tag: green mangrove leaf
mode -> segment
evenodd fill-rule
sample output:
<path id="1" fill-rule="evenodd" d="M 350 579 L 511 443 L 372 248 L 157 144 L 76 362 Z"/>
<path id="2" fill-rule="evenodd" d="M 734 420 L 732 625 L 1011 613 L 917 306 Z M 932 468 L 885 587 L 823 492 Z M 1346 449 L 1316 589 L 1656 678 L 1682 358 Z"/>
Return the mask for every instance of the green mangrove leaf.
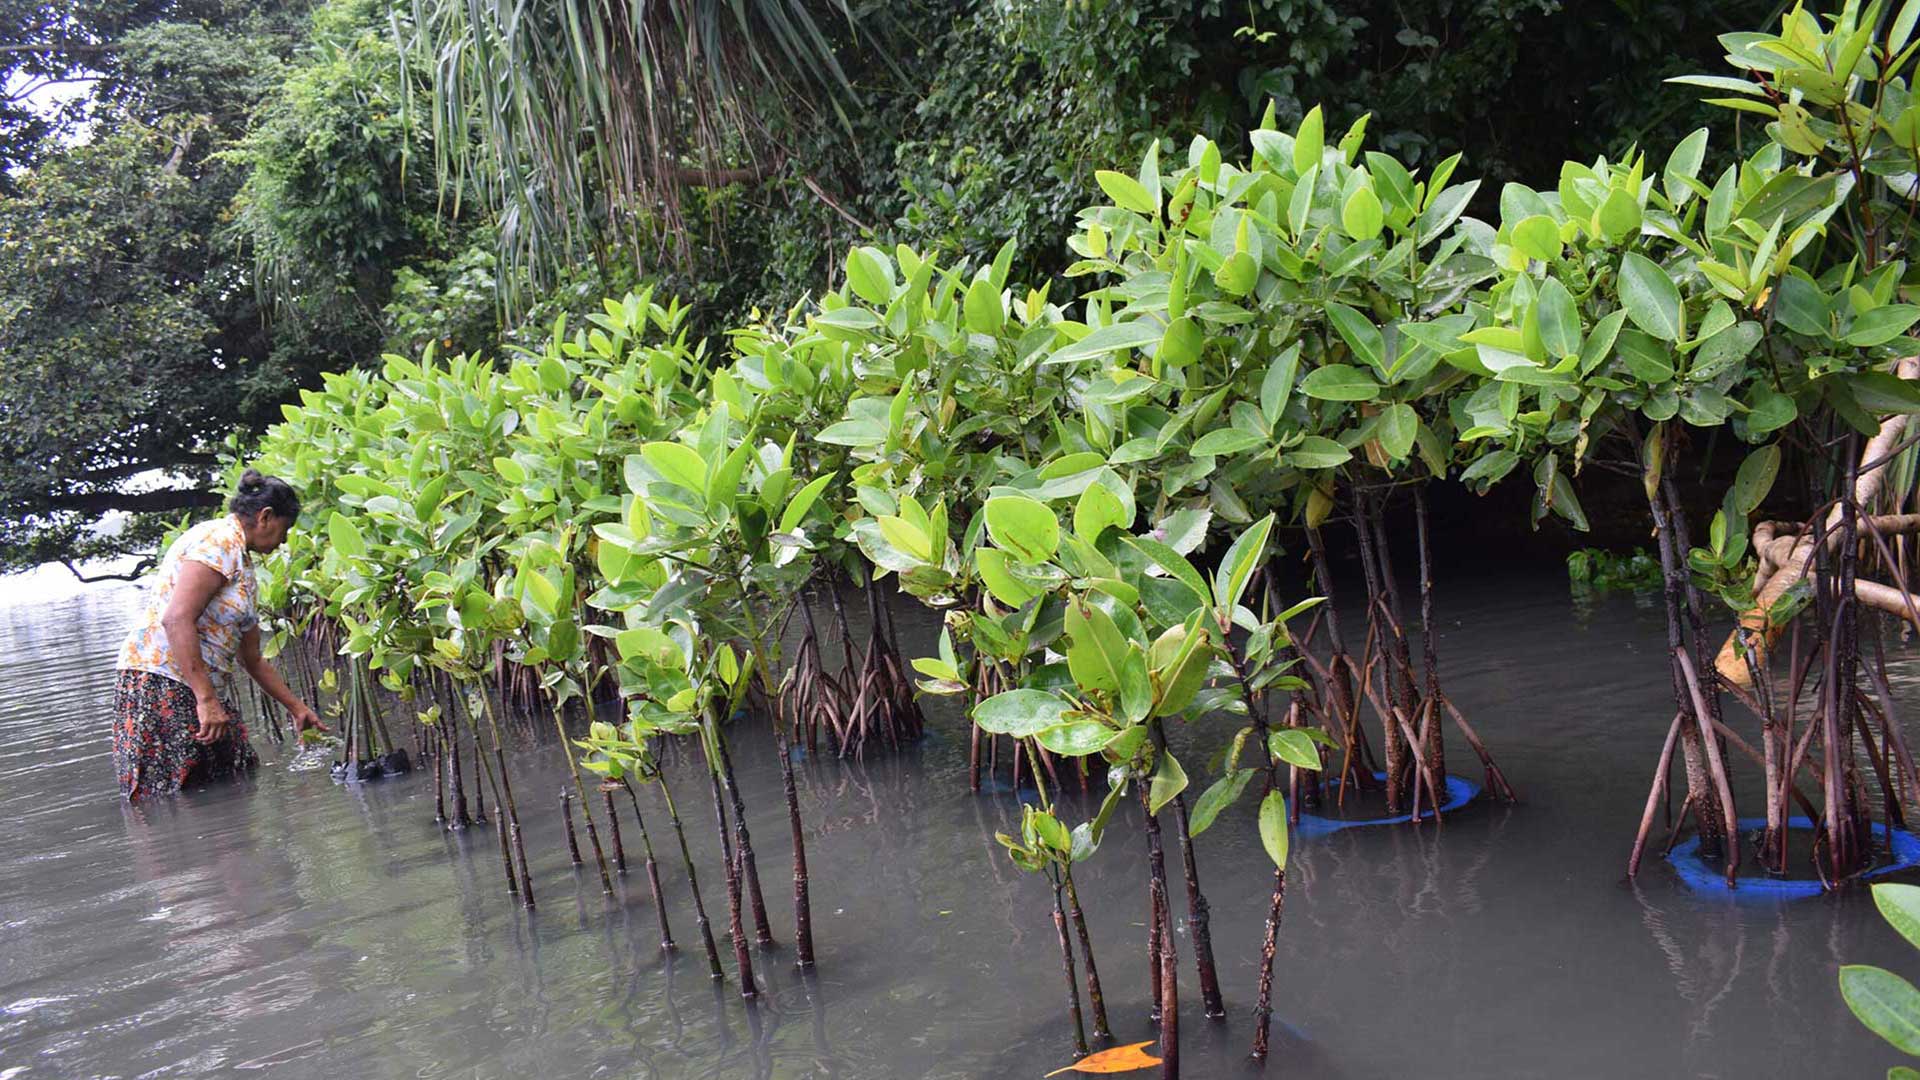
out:
<path id="1" fill-rule="evenodd" d="M 1276 866 L 1283 871 L 1286 867 L 1289 850 L 1289 834 L 1286 803 L 1283 795 L 1278 789 L 1268 793 L 1262 802 L 1258 817 L 1259 830 L 1263 846 Z"/>
<path id="2" fill-rule="evenodd" d="M 1130 644 L 1111 616 L 1101 609 L 1077 600 L 1067 605 L 1064 615 L 1064 629 L 1069 641 L 1067 652 L 1069 668 L 1076 683 L 1086 689 L 1118 693 L 1122 687 Z"/>
<path id="3" fill-rule="evenodd" d="M 1020 608 L 1040 594 L 1041 590 L 1017 579 L 1008 570 L 1008 557 L 1004 551 L 988 548 L 980 548 L 975 551 L 975 564 L 983 583 L 994 598 L 1009 607 Z"/>
<path id="4" fill-rule="evenodd" d="M 1678 343 L 1683 335 L 1683 316 L 1679 291 L 1673 280 L 1658 264 L 1634 251 L 1623 255 L 1619 271 L 1619 286 L 1620 298 L 1630 320 L 1642 331 L 1666 342 Z"/>
<path id="5" fill-rule="evenodd" d="M 1845 965 L 1840 969 L 1839 982 L 1842 994 L 1849 1008 L 1863 1024 L 1904 1053 L 1920 1056 L 1920 991 L 1902 977 L 1884 969 L 1868 965 Z"/>
<path id="6" fill-rule="evenodd" d="M 1304 117 L 1294 137 L 1292 161 L 1296 175 L 1305 173 L 1308 169 L 1319 164 L 1324 150 L 1324 121 L 1321 107 L 1316 104 Z"/>
<path id="7" fill-rule="evenodd" d="M 1920 886 L 1904 884 L 1883 883 L 1873 885 L 1871 891 L 1876 905 L 1887 922 L 1914 946 L 1920 949 Z"/>
<path id="8" fill-rule="evenodd" d="M 1063 364 L 1078 363 L 1109 352 L 1142 347 L 1158 343 L 1164 335 L 1164 328 L 1157 322 L 1145 318 L 1106 326 L 1091 332 L 1081 339 L 1054 352 L 1047 360 L 1047 364 Z"/>
<path id="9" fill-rule="evenodd" d="M 1329 320 L 1356 357 L 1378 372 L 1386 371 L 1386 349 L 1384 335 L 1371 320 L 1352 307 L 1329 301 L 1325 306 Z M 1339 365 L 1319 368 L 1307 378 L 1310 383 L 1318 372 L 1331 370 Z M 1303 383 L 1303 390 L 1314 396 L 1323 396 L 1306 389 Z"/>
<path id="10" fill-rule="evenodd" d="M 1174 368 L 1189 366 L 1201 357 L 1206 335 L 1198 322 L 1193 317 L 1176 317 L 1168 326 L 1160 342 L 1156 355 L 1163 364 Z"/>
<path id="11" fill-rule="evenodd" d="M 1273 756 L 1295 767 L 1313 770 L 1321 769 L 1321 761 L 1315 741 L 1306 729 L 1290 728 L 1280 728 L 1270 732 L 1268 741 L 1269 749 Z"/>
<path id="12" fill-rule="evenodd" d="M 1920 321 L 1920 306 L 1908 304 L 1889 304 L 1866 311 L 1855 318 L 1845 338 L 1845 343 L 1858 347 L 1871 347 L 1887 343 L 1905 333 L 1916 321 Z"/>
<path id="13" fill-rule="evenodd" d="M 996 288 L 988 277 L 984 275 L 976 278 L 965 294 L 964 303 L 964 315 L 967 328 L 973 332 L 988 335 L 998 334 L 1004 324 L 1006 315 L 1000 291 Z"/>
<path id="14" fill-rule="evenodd" d="M 1148 537 L 1128 537 L 1127 541 L 1156 565 L 1195 593 L 1201 602 L 1208 602 L 1212 598 L 1211 593 L 1197 569 L 1182 555 L 1170 546 Z"/>
<path id="15" fill-rule="evenodd" d="M 1149 787 L 1149 812 L 1156 814 L 1188 786 L 1188 775 L 1171 752 L 1164 751 L 1159 754 Z"/>
<path id="16" fill-rule="evenodd" d="M 855 293 L 870 304 L 883 307 L 891 300 L 894 278 L 892 263 L 884 253 L 873 247 L 855 247 L 850 250 L 846 263 L 847 281 Z"/>
<path id="17" fill-rule="evenodd" d="M 667 482 L 704 497 L 708 486 L 708 469 L 706 461 L 692 448 L 676 442 L 650 442 L 642 446 L 641 453 L 644 460 Z"/>
<path id="18" fill-rule="evenodd" d="M 353 522 L 339 511 L 333 511 L 328 522 L 328 536 L 332 548 L 347 558 L 359 558 L 365 556 L 367 549 L 363 534 Z"/>
<path id="19" fill-rule="evenodd" d="M 1016 689 L 995 695 L 981 702 L 973 711 L 973 721 L 983 731 L 1023 738 L 1037 735 L 1043 730 L 1061 723 L 1071 707 L 1066 700 L 1051 692 L 1029 689 Z"/>
<path id="20" fill-rule="evenodd" d="M 1375 435 L 1389 459 L 1396 460 L 1406 458 L 1411 451 L 1419 428 L 1419 418 L 1412 406 L 1404 403 L 1394 403 L 1380 414 Z"/>
<path id="21" fill-rule="evenodd" d="M 1098 170 L 1095 175 L 1096 180 L 1104 192 L 1120 207 L 1144 215 L 1157 216 L 1158 198 L 1136 179 L 1112 170 Z"/>
<path id="22" fill-rule="evenodd" d="M 1260 410 L 1267 422 L 1269 431 L 1278 424 L 1294 385 L 1302 344 L 1297 340 L 1272 361 L 1263 379 L 1260 391 Z"/>
<path id="23" fill-rule="evenodd" d="M 1275 521 L 1275 515 L 1270 513 L 1241 533 L 1227 550 L 1216 573 L 1213 597 L 1223 624 L 1240 602 L 1248 582 L 1264 556 L 1267 541 Z"/>
<path id="24" fill-rule="evenodd" d="M 1036 737 L 1040 744 L 1050 751 L 1064 756 L 1079 757 L 1086 756 L 1099 752 L 1111 737 L 1114 729 L 1098 721 L 1080 720 L 1052 725 L 1039 732 Z"/>
<path id="25" fill-rule="evenodd" d="M 1299 469 L 1333 468 L 1343 464 L 1352 458 L 1351 452 L 1339 442 L 1320 436 L 1306 436 L 1299 444 L 1285 452 L 1284 459 L 1287 464 Z"/>
<path id="26" fill-rule="evenodd" d="M 1264 435 L 1236 427 L 1215 429 L 1203 435 L 1195 441 L 1190 450 L 1191 455 L 1195 458 L 1230 455 L 1263 446 L 1268 441 Z"/>
<path id="27" fill-rule="evenodd" d="M 1345 401 L 1370 401 L 1378 395 L 1380 387 L 1364 370 L 1349 365 L 1331 364 L 1315 368 L 1299 381 L 1299 389 L 1307 396 L 1322 400 Z"/>
<path id="28" fill-rule="evenodd" d="M 1696 382 L 1703 382 L 1714 378 L 1746 358 L 1763 337 L 1763 327 L 1757 322 L 1749 320 L 1730 326 L 1709 338 L 1696 352 L 1688 369 L 1687 377 Z"/>
<path id="29" fill-rule="evenodd" d="M 1244 297 L 1252 290 L 1258 279 L 1259 265 L 1250 253 L 1245 251 L 1236 251 L 1223 262 L 1213 275 L 1215 284 L 1230 296 Z"/>
<path id="30" fill-rule="evenodd" d="M 1074 511 L 1074 532 L 1089 543 L 1097 541 L 1102 531 L 1109 526 L 1125 530 L 1131 528 L 1135 508 L 1124 502 L 1104 484 L 1092 483 L 1082 492 Z"/>
<path id="31" fill-rule="evenodd" d="M 1781 452 L 1778 444 L 1769 444 L 1750 453 L 1739 467 L 1733 488 L 1734 501 L 1737 508 L 1746 515 L 1754 513 L 1770 491 L 1780 466 Z"/>
<path id="32" fill-rule="evenodd" d="M 1362 186 L 1354 189 L 1345 202 L 1342 213 L 1342 224 L 1348 235 L 1358 241 L 1372 239 L 1380 233 L 1384 224 L 1384 216 L 1379 197 L 1368 187 Z"/>
<path id="33" fill-rule="evenodd" d="M 791 533 L 799 526 L 826 487 L 834 480 L 837 474 L 831 472 L 810 482 L 794 495 L 783 512 L 780 521 L 779 532 Z"/>
<path id="34" fill-rule="evenodd" d="M 1528 258 L 1548 262 L 1558 259 L 1563 248 L 1558 224 L 1551 216 L 1544 214 L 1535 214 L 1525 218 L 1514 225 L 1509 235 L 1509 243 Z"/>
<path id="35" fill-rule="evenodd" d="M 1212 825 L 1220 813 L 1238 799 L 1257 770 L 1249 769 L 1231 769 L 1206 789 L 1195 803 L 1189 822 L 1189 836 L 1196 837 Z"/>
<path id="36" fill-rule="evenodd" d="M 985 504 L 984 511 L 988 532 L 996 545 L 1024 564 L 1037 565 L 1050 559 L 1059 546 L 1059 523 L 1053 511 L 1039 501 L 1024 496 L 1002 495 L 989 498 Z"/>

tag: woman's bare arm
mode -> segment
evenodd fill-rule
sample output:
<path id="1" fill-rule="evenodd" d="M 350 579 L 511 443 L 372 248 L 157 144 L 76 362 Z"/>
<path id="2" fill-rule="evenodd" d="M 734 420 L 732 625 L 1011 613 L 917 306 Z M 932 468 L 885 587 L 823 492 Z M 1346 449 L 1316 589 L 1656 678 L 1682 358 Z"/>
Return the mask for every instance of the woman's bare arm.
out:
<path id="1" fill-rule="evenodd" d="M 197 622 L 211 601 L 227 583 L 226 577 L 210 566 L 191 560 L 181 560 L 168 606 L 161 621 L 176 669 L 195 695 L 201 729 L 195 736 L 198 741 L 209 742 L 224 736 L 229 719 L 219 701 L 201 650 Z"/>
<path id="2" fill-rule="evenodd" d="M 239 659 L 244 669 L 267 694 L 286 708 L 294 722 L 296 733 L 310 727 L 326 733 L 327 729 L 312 709 L 293 692 L 279 675 L 274 665 L 262 655 L 259 630 L 257 626 L 242 633 L 239 651 Z"/>

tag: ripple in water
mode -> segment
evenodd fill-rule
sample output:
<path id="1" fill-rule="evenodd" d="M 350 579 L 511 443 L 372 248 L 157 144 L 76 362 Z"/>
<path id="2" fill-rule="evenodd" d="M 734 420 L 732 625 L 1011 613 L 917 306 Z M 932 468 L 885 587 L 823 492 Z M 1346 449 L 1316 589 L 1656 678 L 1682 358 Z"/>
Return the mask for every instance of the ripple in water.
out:
<path id="1" fill-rule="evenodd" d="M 661 861 L 678 955 L 662 957 L 631 816 L 622 824 L 635 868 L 610 903 L 567 859 L 556 805 L 563 772 L 550 742 L 511 756 L 540 906 L 529 915 L 506 896 L 493 831 L 447 832 L 433 824 L 432 772 L 346 787 L 257 735 L 267 766 L 250 779 L 129 808 L 115 794 L 106 738 L 114 651 L 137 593 L 118 589 L 0 611 L 0 1003 L 0 1080 L 33 1075 L 197 1076 L 230 1069 L 286 1077 L 732 1077 L 941 1078 L 1036 1076 L 1072 1058 L 1045 884 L 999 857 L 992 833 L 1018 825 L 1016 799 L 966 793 L 967 743 L 954 713 L 935 711 L 930 739 L 905 753 L 852 764 L 811 756 L 800 765 L 820 966 L 808 977 L 793 970 L 784 811 L 778 766 L 763 730 L 743 726 L 734 746 L 779 949 L 754 956 L 765 994 L 755 1008 L 707 978 L 679 859 Z M 1732 905 L 1686 893 L 1662 865 L 1626 887 L 1620 869 L 1670 711 L 1657 610 L 1615 597 L 1570 610 L 1563 578 L 1520 579 L 1446 580 L 1442 658 L 1451 696 L 1473 719 L 1527 799 L 1519 808 L 1471 807 L 1441 829 L 1355 829 L 1296 844 L 1280 952 L 1273 1075 L 1515 1077 L 1551 1074 L 1797 1076 L 1883 1070 L 1887 1054 L 1845 1014 L 1832 979 L 1839 962 L 1880 962 L 1915 974 L 1909 951 L 1858 896 L 1794 905 Z M 1270 874 L 1248 806 L 1227 812 L 1197 844 L 1230 1017 L 1215 1025 L 1184 1009 L 1183 1051 L 1194 1076 L 1242 1075 Z M 1077 874 L 1119 1040 L 1147 1040 L 1144 853 L 1134 819 L 1123 816 L 1101 852 Z M 726 915 L 699 759 L 675 753 L 667 765 L 713 916 Z M 1195 781 L 1232 728 L 1210 721 L 1174 734 Z M 931 649 L 937 624 L 905 604 L 898 613 L 909 656 Z M 642 798 L 657 851 L 674 851 L 663 807 L 651 791 Z M 1189 936 L 1180 934 L 1184 997 L 1196 1002 Z M 1082 815 L 1098 801 L 1069 783 L 1062 800 Z"/>

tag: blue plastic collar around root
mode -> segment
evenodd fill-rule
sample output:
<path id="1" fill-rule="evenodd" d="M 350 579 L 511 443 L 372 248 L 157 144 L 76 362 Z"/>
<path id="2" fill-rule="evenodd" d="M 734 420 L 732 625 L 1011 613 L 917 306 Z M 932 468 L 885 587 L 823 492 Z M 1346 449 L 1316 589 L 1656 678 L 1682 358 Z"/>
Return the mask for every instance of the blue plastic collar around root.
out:
<path id="1" fill-rule="evenodd" d="M 1699 854 L 1700 839 L 1697 834 L 1677 845 L 1667 857 L 1683 883 L 1694 892 L 1717 895 L 1737 900 L 1795 900 L 1821 895 L 1826 890 L 1820 881 L 1776 878 L 1770 876 L 1736 877 L 1734 888 L 1728 889 L 1723 870 L 1707 863 Z M 1883 823 L 1873 823 L 1871 832 L 1891 856 L 1892 861 L 1861 874 L 1862 879 L 1870 879 L 1920 866 L 1920 837 L 1904 829 L 1890 827 Z M 1765 829 L 1765 818 L 1740 818 L 1736 824 L 1742 833 Z M 1813 823 L 1803 815 L 1787 819 L 1789 830 L 1812 830 Z"/>
<path id="2" fill-rule="evenodd" d="M 1406 823 L 1414 820 L 1411 814 L 1379 818 L 1353 819 L 1330 818 L 1302 812 L 1295 830 L 1296 837 L 1309 838 L 1327 835 L 1344 829 Z M 1448 800 L 1438 809 L 1441 814 L 1449 813 L 1464 807 L 1482 790 L 1481 785 L 1465 778 L 1447 775 L 1445 785 Z M 1434 812 L 1430 809 L 1423 809 L 1420 816 L 1423 820 L 1431 818 Z M 1376 770 L 1372 775 L 1378 780 L 1385 781 L 1385 773 Z M 1328 782 L 1329 786 L 1337 786 L 1340 781 L 1336 778 Z"/>

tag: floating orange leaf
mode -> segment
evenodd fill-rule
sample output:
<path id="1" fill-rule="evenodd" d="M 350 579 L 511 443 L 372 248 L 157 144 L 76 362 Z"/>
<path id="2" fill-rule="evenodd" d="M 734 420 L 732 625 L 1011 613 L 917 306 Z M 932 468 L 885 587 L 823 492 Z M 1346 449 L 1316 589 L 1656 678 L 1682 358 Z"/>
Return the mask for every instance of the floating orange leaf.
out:
<path id="1" fill-rule="evenodd" d="M 1093 1074 L 1106 1074 L 1136 1071 L 1161 1064 L 1161 1060 L 1144 1052 L 1143 1048 L 1155 1045 L 1153 1040 L 1100 1051 L 1045 1076 L 1050 1077 L 1069 1072 L 1077 1072 Z"/>

